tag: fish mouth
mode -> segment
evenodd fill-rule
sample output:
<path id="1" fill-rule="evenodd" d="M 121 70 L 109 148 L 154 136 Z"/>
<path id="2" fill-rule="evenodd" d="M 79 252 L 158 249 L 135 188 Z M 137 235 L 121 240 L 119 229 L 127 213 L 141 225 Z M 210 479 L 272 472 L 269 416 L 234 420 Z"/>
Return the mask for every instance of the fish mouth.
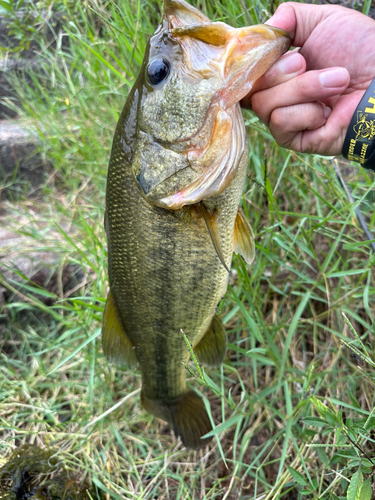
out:
<path id="1" fill-rule="evenodd" d="M 246 133 L 240 108 L 239 101 L 248 94 L 254 83 L 290 46 L 290 40 L 285 31 L 266 25 L 258 25 L 236 29 L 222 22 L 212 22 L 206 16 L 183 0 L 164 0 L 164 15 L 162 27 L 157 32 L 160 39 L 166 35 L 172 45 L 179 47 L 179 61 L 172 61 L 173 73 L 165 85 L 165 89 L 171 88 L 170 96 L 175 88 L 187 88 L 188 98 L 176 112 L 176 116 L 186 113 L 183 117 L 197 116 L 197 122 L 191 121 L 192 127 L 181 127 L 181 131 L 186 129 L 190 134 L 176 133 L 172 142 L 170 133 L 160 133 L 158 128 L 146 129 L 148 121 L 138 123 L 139 136 L 147 133 L 151 139 L 142 138 L 134 156 L 133 173 L 143 196 L 152 204 L 166 209 L 177 210 L 186 205 L 192 205 L 223 192 L 233 180 L 246 149 Z M 199 113 L 190 113 L 186 103 L 191 103 L 192 109 L 200 109 Z M 174 114 L 174 109 L 168 108 L 168 113 Z M 152 153 L 143 153 L 148 148 Z M 178 93 L 180 101 L 185 99 Z M 163 45 L 157 41 L 158 48 Z"/>
<path id="2" fill-rule="evenodd" d="M 187 186 L 175 193 L 155 201 L 154 204 L 164 208 L 176 210 L 185 205 L 191 205 L 213 196 L 219 195 L 229 186 L 235 175 L 246 146 L 246 135 L 238 102 L 249 93 L 254 83 L 290 46 L 290 39 L 283 30 L 266 25 L 260 25 L 238 29 L 234 29 L 222 23 L 211 23 L 198 26 L 181 25 L 181 19 L 170 21 L 172 25 L 180 24 L 178 28 L 171 28 L 171 35 L 178 38 L 185 54 L 191 49 L 192 40 L 197 41 L 201 44 L 214 46 L 214 54 L 221 53 L 214 63 L 222 81 L 211 100 L 211 108 L 216 115 L 210 136 L 204 146 L 194 147 L 194 142 L 199 145 L 199 138 L 204 124 L 190 141 L 191 146 L 186 152 L 191 167 L 197 171 L 203 171 L 199 177 Z M 185 58 L 189 67 L 189 71 L 199 72 L 192 50 L 189 58 Z M 220 50 L 214 44 L 224 43 Z"/>

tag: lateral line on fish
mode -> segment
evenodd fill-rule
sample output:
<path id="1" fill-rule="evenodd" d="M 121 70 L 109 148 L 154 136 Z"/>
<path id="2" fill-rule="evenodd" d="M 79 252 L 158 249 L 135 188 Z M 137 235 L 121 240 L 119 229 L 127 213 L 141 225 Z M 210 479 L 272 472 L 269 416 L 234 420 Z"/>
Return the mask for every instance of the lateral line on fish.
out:
<path id="1" fill-rule="evenodd" d="M 229 270 L 225 262 L 223 253 L 221 248 L 219 236 L 215 218 L 210 214 L 205 206 L 201 201 L 196 206 L 200 211 L 204 218 L 209 235 L 214 248 L 217 255 L 220 261 L 227 272 L 230 273 L 230 268 Z"/>

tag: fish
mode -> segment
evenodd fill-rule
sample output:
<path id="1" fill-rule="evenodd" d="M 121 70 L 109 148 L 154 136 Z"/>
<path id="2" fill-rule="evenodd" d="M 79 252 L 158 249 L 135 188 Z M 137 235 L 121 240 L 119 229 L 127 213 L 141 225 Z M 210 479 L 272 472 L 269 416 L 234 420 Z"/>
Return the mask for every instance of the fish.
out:
<path id="1" fill-rule="evenodd" d="M 290 39 L 283 30 L 265 25 L 257 25 L 236 29 L 222 22 L 214 22 L 184 0 L 164 0 L 162 21 L 148 42 L 140 72 L 123 108 L 114 135 L 107 178 L 105 224 L 108 243 L 109 290 L 103 318 L 103 352 L 108 360 L 121 366 L 139 367 L 142 379 L 141 402 L 146 411 L 169 424 L 186 448 L 199 449 L 207 445 L 212 425 L 202 398 L 186 384 L 186 367 L 190 354 L 181 331 L 186 335 L 200 364 L 207 366 L 220 366 L 226 354 L 227 339 L 224 326 L 216 311 L 217 305 L 226 292 L 233 252 L 240 254 L 248 264 L 254 259 L 254 237 L 250 224 L 239 207 L 247 175 L 248 157 L 247 137 L 239 101 L 248 94 L 254 83 L 290 46 Z"/>

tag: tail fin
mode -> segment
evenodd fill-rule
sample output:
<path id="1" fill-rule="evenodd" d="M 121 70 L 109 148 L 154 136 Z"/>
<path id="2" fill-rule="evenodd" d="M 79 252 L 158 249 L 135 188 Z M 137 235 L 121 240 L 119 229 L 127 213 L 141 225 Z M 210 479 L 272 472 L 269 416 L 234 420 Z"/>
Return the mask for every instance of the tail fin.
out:
<path id="1" fill-rule="evenodd" d="M 187 448 L 196 449 L 203 448 L 212 438 L 201 439 L 201 437 L 212 430 L 212 426 L 205 408 L 202 398 L 197 395 L 192 391 L 188 391 L 179 398 L 166 403 L 160 400 L 155 400 L 147 398 L 142 391 L 141 399 L 144 407 L 148 412 L 161 419 L 168 422 L 173 429 L 175 434 L 180 437 L 183 443 Z"/>

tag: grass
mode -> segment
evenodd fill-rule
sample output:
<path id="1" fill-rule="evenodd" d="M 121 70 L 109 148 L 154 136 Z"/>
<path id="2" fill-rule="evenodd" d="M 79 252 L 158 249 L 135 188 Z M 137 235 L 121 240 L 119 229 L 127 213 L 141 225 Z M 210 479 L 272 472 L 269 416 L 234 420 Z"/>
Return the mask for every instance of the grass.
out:
<path id="1" fill-rule="evenodd" d="M 192 385 L 204 394 L 216 424 L 212 445 L 200 452 L 185 451 L 166 425 L 145 413 L 139 401 L 140 375 L 137 370 L 120 371 L 106 362 L 101 349 L 100 328 L 107 289 L 106 246 L 103 224 L 106 171 L 116 122 L 141 63 L 146 42 L 158 23 L 161 2 L 146 0 L 47 1 L 22 3 L 36 23 L 34 31 L 24 27 L 9 9 L 8 15 L 22 46 L 32 41 L 37 46 L 39 67 L 31 74 L 33 85 L 26 85 L 21 75 L 13 81 L 22 104 L 8 103 L 37 127 L 42 153 L 56 168 L 37 191 L 6 178 L 8 201 L 2 201 L 3 222 L 23 239 L 13 251 L 26 258 L 44 252 L 55 255 L 41 281 L 26 279 L 21 270 L 1 268 L 1 286 L 7 290 L 0 314 L 1 361 L 0 366 L 0 464 L 5 463 L 15 447 L 27 443 L 55 449 L 71 473 L 78 472 L 94 486 L 93 498 L 124 499 L 338 499 L 370 499 L 375 442 L 374 387 L 374 253 L 354 214 L 358 205 L 374 235 L 375 175 L 353 166 L 340 165 L 355 201 L 350 203 L 337 180 L 330 159 L 293 153 L 278 147 L 265 127 L 250 113 L 245 113 L 250 153 L 249 177 L 242 204 L 256 235 L 256 259 L 250 268 L 235 256 L 227 294 L 218 307 L 229 337 L 228 357 L 220 370 L 198 370 L 193 361 L 189 367 Z M 271 13 L 268 2 L 203 0 L 200 5 L 210 17 L 237 26 L 264 21 Z M 62 27 L 53 27 L 49 14 L 53 9 L 62 12 Z M 55 31 L 56 44 L 51 44 L 43 34 L 48 26 Z M 79 271 L 73 283 L 65 278 L 72 270 Z M 46 265 L 37 261 L 36 270 Z"/>

